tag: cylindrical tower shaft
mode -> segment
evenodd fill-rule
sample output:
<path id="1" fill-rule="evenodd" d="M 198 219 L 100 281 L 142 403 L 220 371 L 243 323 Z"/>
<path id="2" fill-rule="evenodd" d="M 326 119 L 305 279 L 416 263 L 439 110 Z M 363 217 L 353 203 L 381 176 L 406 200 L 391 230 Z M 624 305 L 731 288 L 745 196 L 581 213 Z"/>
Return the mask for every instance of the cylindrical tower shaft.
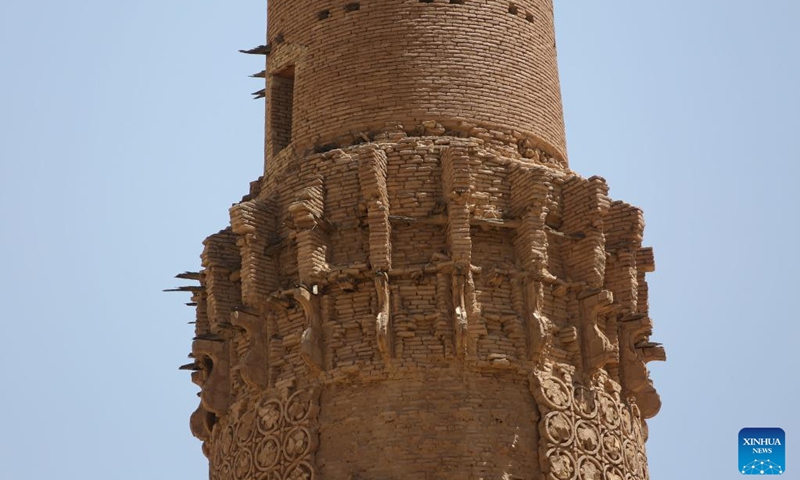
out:
<path id="1" fill-rule="evenodd" d="M 598 177 L 584 179 L 567 168 L 553 31 L 552 0 L 272 0 L 269 4 L 269 42 L 255 52 L 268 53 L 266 171 L 242 201 L 231 208 L 231 227 L 206 239 L 201 273 L 183 275 L 201 282 L 191 288 L 198 315 L 192 357 L 193 380 L 203 389 L 191 425 L 209 458 L 212 480 L 457 480 L 472 479 L 567 480 L 647 480 L 645 420 L 657 414 L 661 403 L 646 370 L 646 362 L 666 359 L 662 346 L 651 342 L 646 273 L 654 270 L 652 250 L 642 246 L 644 223 L 640 209 L 609 198 L 606 182 Z"/>
<path id="2" fill-rule="evenodd" d="M 267 159 L 273 158 L 291 144 L 300 153 L 310 148 L 342 143 L 342 139 L 383 128 L 388 122 L 413 127 L 425 119 L 449 123 L 458 118 L 492 128 L 506 128 L 530 134 L 543 150 L 562 161 L 566 156 L 563 116 L 557 68 L 552 0 L 322 0 L 274 0 L 269 2 L 267 81 Z"/>

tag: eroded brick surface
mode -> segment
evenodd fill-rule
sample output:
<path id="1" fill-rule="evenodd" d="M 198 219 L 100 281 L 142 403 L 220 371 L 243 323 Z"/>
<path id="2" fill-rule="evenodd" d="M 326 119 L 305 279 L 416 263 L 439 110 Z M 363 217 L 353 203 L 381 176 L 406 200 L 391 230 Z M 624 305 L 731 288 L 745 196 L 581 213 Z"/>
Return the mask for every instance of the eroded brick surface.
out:
<path id="1" fill-rule="evenodd" d="M 552 28 L 552 3 L 542 0 L 387 1 L 271 1 L 267 69 L 266 174 L 251 185 L 250 193 L 230 209 L 231 227 L 206 239 L 201 273 L 181 275 L 201 282 L 191 290 L 198 317 L 190 367 L 202 394 L 190 424 L 209 458 L 212 480 L 313 479 L 571 479 L 646 480 L 646 419 L 656 415 L 661 403 L 647 375 L 646 361 L 664 359 L 663 347 L 650 341 L 645 274 L 654 270 L 652 250 L 642 247 L 643 217 L 639 209 L 610 199 L 604 178 L 584 178 L 571 171 L 566 163 Z"/>

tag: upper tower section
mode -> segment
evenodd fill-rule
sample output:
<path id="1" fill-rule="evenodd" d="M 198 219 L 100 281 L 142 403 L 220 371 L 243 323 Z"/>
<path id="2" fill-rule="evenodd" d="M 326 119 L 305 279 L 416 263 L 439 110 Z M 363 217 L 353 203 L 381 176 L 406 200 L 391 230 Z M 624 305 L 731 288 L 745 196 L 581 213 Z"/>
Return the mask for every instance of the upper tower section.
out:
<path id="1" fill-rule="evenodd" d="M 539 147 L 560 160 L 566 160 L 564 125 L 556 56 L 552 0 L 313 0 L 272 0 L 268 3 L 267 88 L 266 165 L 289 145 L 298 153 L 340 141 L 343 137 L 379 130 L 389 122 L 412 128 L 424 121 L 435 120 L 445 125 L 460 120 L 485 126 L 516 130 L 534 139 Z"/>

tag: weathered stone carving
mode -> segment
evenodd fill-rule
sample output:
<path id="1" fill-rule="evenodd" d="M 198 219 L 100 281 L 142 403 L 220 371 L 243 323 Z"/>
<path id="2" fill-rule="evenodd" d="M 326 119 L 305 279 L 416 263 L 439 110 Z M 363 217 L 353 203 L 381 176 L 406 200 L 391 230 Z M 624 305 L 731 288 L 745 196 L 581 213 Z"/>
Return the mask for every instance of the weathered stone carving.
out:
<path id="1" fill-rule="evenodd" d="M 547 479 L 606 480 L 616 479 L 639 480 L 648 479 L 644 450 L 643 421 L 636 403 L 623 400 L 619 395 L 620 387 L 611 380 L 599 380 L 588 387 L 575 383 L 567 367 L 555 365 L 531 374 L 531 387 L 542 414 L 539 428 L 544 444 L 540 445 L 542 469 Z"/>
<path id="2" fill-rule="evenodd" d="M 306 363 L 314 372 L 318 372 L 324 369 L 324 362 L 322 344 L 321 321 L 319 315 L 319 310 L 320 306 L 318 297 L 305 287 L 299 287 L 294 290 L 294 298 L 300 305 L 304 311 L 307 322 L 307 326 L 302 334 L 301 347 L 301 353 L 302 357 Z"/>
<path id="3" fill-rule="evenodd" d="M 199 370 L 193 373 L 193 381 L 201 387 L 200 399 L 202 407 L 207 411 L 221 416 L 227 412 L 230 402 L 230 391 L 229 344 L 218 339 L 204 339 L 200 338 L 194 341 L 192 350 L 197 362 Z"/>
<path id="4" fill-rule="evenodd" d="M 443 189 L 447 202 L 447 237 L 452 265 L 452 298 L 454 302 L 453 317 L 455 352 L 460 357 L 476 354 L 478 337 L 486 330 L 480 324 L 480 308 L 476 298 L 471 259 L 472 245 L 470 230 L 470 194 L 472 187 L 469 165 L 469 144 L 452 146 L 441 153 Z"/>
<path id="5" fill-rule="evenodd" d="M 201 404 L 192 414 L 190 417 L 190 430 L 193 436 L 204 442 L 210 439 L 213 428 L 217 417 L 212 413 L 207 411 Z"/>
<path id="6" fill-rule="evenodd" d="M 391 329 L 391 318 L 390 303 L 389 280 L 387 272 L 375 272 L 375 287 L 377 292 L 378 302 L 378 314 L 375 322 L 378 347 L 385 360 L 390 360 L 393 355 L 393 343 Z"/>
<path id="7" fill-rule="evenodd" d="M 614 309 L 613 300 L 613 294 L 609 291 L 587 290 L 578 295 L 582 314 L 580 323 L 582 330 L 582 351 L 585 372 L 590 377 L 594 376 L 599 370 L 611 363 L 618 363 L 618 355 L 619 349 L 603 332 L 599 323 L 602 315 L 609 313 Z"/>
<path id="8" fill-rule="evenodd" d="M 386 180 L 387 170 L 387 158 L 385 152 L 374 148 L 370 148 L 359 155 L 359 180 L 362 194 L 367 202 L 367 213 L 369 233 L 369 260 L 373 272 L 378 304 L 375 326 L 378 347 L 385 361 L 391 361 L 394 349 L 392 335 L 391 315 L 388 272 L 391 268 L 391 226 L 389 218 L 390 210 Z"/>
<path id="9" fill-rule="evenodd" d="M 248 341 L 245 354 L 240 360 L 240 369 L 243 380 L 253 389 L 264 389 L 270 386 L 269 377 L 269 343 L 266 318 L 262 315 L 240 309 L 233 312 L 231 316 L 231 322 L 234 326 L 241 327 L 244 331 Z"/>
<path id="10" fill-rule="evenodd" d="M 648 317 L 638 314 L 623 319 L 620 323 L 620 348 L 622 384 L 626 395 L 633 395 L 641 406 L 642 413 L 645 418 L 650 418 L 657 414 L 661 405 L 660 399 L 654 388 L 646 367 L 647 362 L 655 360 L 666 361 L 666 355 L 663 347 L 659 344 L 648 341 L 652 328 L 652 322 Z"/>
<path id="11" fill-rule="evenodd" d="M 309 392 L 281 393 L 270 391 L 236 404 L 232 413 L 221 419 L 209 442 L 211 455 L 211 480 L 249 480 L 253 479 L 286 480 L 313 480 L 317 478 L 314 456 L 317 446 L 317 416 L 319 409 L 315 395 Z"/>

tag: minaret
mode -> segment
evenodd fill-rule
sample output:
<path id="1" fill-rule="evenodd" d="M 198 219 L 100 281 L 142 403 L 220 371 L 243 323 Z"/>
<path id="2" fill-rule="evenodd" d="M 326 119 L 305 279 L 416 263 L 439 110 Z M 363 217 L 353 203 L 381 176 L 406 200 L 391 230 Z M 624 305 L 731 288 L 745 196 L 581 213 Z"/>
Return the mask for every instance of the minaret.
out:
<path id="1" fill-rule="evenodd" d="M 189 369 L 200 388 L 200 406 L 191 418 L 192 433 L 203 441 L 212 480 L 402 480 L 409 479 L 646 480 L 646 419 L 656 415 L 661 403 L 647 374 L 646 361 L 666 359 L 662 346 L 651 342 L 646 273 L 654 270 L 653 250 L 642 246 L 643 218 L 640 209 L 610 198 L 604 178 L 583 178 L 568 168 L 556 57 L 552 0 L 270 0 L 267 44 L 246 52 L 266 55 L 266 89 L 256 94 L 266 98 L 265 173 L 230 211 L 231 226 L 205 240 L 201 272 L 178 275 L 201 283 L 190 289 L 198 316 Z"/>

